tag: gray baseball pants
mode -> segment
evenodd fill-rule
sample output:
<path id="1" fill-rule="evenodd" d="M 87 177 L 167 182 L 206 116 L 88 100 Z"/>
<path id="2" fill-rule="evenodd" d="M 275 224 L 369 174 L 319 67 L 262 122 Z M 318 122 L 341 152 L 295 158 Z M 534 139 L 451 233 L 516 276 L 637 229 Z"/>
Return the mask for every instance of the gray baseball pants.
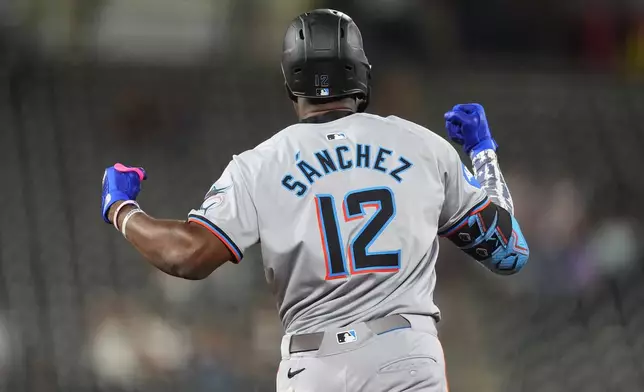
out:
<path id="1" fill-rule="evenodd" d="M 368 323 L 359 323 L 344 328 L 325 331 L 320 337 L 319 348 L 315 350 L 293 353 L 292 335 L 285 335 L 282 340 L 281 349 L 282 360 L 277 375 L 277 392 L 422 392 L 448 392 L 443 350 L 438 338 L 434 319 L 428 316 L 402 315 L 409 325 L 384 331 L 371 328 Z"/>

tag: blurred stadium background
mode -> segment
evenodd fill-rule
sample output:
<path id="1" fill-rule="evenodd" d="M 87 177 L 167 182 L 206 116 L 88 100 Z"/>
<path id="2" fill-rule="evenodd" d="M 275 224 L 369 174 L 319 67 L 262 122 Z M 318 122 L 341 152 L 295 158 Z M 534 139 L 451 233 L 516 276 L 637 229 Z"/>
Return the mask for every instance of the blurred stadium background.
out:
<path id="1" fill-rule="evenodd" d="M 439 261 L 438 302 L 445 316 L 440 326 L 452 392 L 596 392 L 644 391 L 644 299 L 642 241 L 644 183 L 637 173 L 644 161 L 644 3 L 637 0 L 514 1 L 510 0 L 332 0 L 3 0 L 0 11 L 0 390 L 9 392 L 242 391 L 273 391 L 281 332 L 257 249 L 238 266 L 226 266 L 205 281 L 189 282 L 161 275 L 143 261 L 99 216 L 99 185 L 103 168 L 117 161 L 146 166 L 150 174 L 140 201 L 155 216 L 183 218 L 197 204 L 233 154 L 252 147 L 296 120 L 283 88 L 279 65 L 282 35 L 289 21 L 302 11 L 327 5 L 350 14 L 361 27 L 374 72 L 373 113 L 406 117 L 443 134 L 443 113 L 455 103 L 475 101 L 485 104 L 500 148 L 501 162 L 533 254 L 522 274 L 508 278 L 493 276 L 447 245 Z"/>

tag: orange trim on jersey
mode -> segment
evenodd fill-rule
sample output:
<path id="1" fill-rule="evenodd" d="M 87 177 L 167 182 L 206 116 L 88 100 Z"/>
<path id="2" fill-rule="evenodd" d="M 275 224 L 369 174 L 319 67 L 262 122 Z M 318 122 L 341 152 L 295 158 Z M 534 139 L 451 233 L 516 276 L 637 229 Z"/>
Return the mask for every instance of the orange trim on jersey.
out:
<path id="1" fill-rule="evenodd" d="M 356 220 L 360 219 L 364 217 L 365 213 L 363 212 L 361 215 L 357 215 L 353 217 L 348 217 L 346 213 L 347 213 L 346 207 L 345 205 L 345 201 L 343 201 L 342 208 L 344 218 L 345 222 L 353 221 Z M 363 204 L 362 206 L 364 212 L 364 210 L 364 208 L 368 208 L 371 207 L 376 208 L 380 208 L 379 204 L 372 203 L 370 204 Z"/>
<path id="2" fill-rule="evenodd" d="M 452 232 L 460 230 L 460 229 L 468 224 L 468 219 L 466 219 L 457 226 L 451 229 L 444 234 L 440 234 L 438 235 L 443 237 L 447 236 L 449 234 L 453 233 Z"/>
<path id="3" fill-rule="evenodd" d="M 457 226 L 441 231 L 437 234 L 441 237 L 447 237 L 456 231 L 460 230 L 463 227 L 468 224 L 469 218 L 471 216 L 477 215 L 479 213 L 487 207 L 488 207 L 491 202 L 489 198 L 485 202 L 485 203 L 473 210 L 465 214 L 461 219 L 462 221 Z M 481 223 L 484 220 L 480 219 Z"/>
<path id="4" fill-rule="evenodd" d="M 345 202 L 344 200 L 342 204 L 342 208 L 344 219 L 344 221 L 347 222 L 354 221 L 362 218 L 364 216 L 360 215 L 349 218 L 347 215 L 347 212 Z"/>
<path id="5" fill-rule="evenodd" d="M 366 269 L 362 270 L 354 271 L 352 267 L 351 266 L 352 274 L 354 275 L 358 274 L 375 273 L 394 273 L 399 271 L 399 268 L 376 269 Z"/>
<path id="6" fill-rule="evenodd" d="M 472 215 L 476 214 L 480 212 L 488 206 L 491 202 L 492 201 L 488 198 L 486 203 L 482 205 L 482 206 L 471 212 L 470 215 Z"/>
<path id="7" fill-rule="evenodd" d="M 217 237 L 226 247 L 230 252 L 235 260 L 233 262 L 238 264 L 241 260 L 238 255 L 236 250 L 228 242 L 222 235 L 205 223 L 197 219 L 189 218 L 188 221 L 189 222 L 197 224 L 205 228 Z"/>
<path id="8" fill-rule="evenodd" d="M 343 215 L 345 223 L 346 222 L 353 221 L 362 218 L 362 216 L 355 216 L 350 218 L 347 216 L 346 201 L 347 200 L 343 200 L 342 207 Z"/>

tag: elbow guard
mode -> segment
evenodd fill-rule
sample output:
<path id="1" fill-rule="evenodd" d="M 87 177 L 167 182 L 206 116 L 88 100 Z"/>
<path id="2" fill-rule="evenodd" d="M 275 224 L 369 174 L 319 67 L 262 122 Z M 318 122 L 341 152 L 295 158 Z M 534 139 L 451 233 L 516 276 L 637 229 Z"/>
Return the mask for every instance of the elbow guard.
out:
<path id="1" fill-rule="evenodd" d="M 476 206 L 460 221 L 452 229 L 440 234 L 452 242 L 458 247 L 492 271 L 498 274 L 509 275 L 516 273 L 525 265 L 529 256 L 529 249 L 527 243 L 515 218 L 509 212 L 487 199 L 480 204 Z"/>

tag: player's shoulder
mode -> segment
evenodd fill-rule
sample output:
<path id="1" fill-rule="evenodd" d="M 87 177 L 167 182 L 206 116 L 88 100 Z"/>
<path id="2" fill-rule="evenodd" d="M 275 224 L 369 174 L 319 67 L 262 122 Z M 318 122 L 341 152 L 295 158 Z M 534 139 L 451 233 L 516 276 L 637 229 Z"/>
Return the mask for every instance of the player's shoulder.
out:
<path id="1" fill-rule="evenodd" d="M 397 116 L 392 115 L 385 118 L 386 120 L 396 125 L 402 129 L 416 136 L 419 140 L 419 144 L 423 146 L 428 150 L 427 153 L 433 157 L 438 162 L 448 162 L 456 159 L 460 159 L 458 153 L 451 143 L 443 137 L 427 128 L 416 123 Z"/>
<path id="2" fill-rule="evenodd" d="M 276 133 L 271 137 L 260 143 L 252 149 L 239 155 L 243 155 L 266 159 L 270 159 L 274 156 L 278 154 L 287 147 L 292 137 L 298 133 L 297 131 L 301 124 L 293 124 L 283 129 Z"/>
<path id="3" fill-rule="evenodd" d="M 279 156 L 283 154 L 289 142 L 289 135 L 296 129 L 298 124 L 294 124 L 278 132 L 271 137 L 265 140 L 254 147 L 232 156 L 237 165 L 250 171 L 258 172 L 257 171 L 271 162 L 275 162 Z"/>
<path id="4" fill-rule="evenodd" d="M 428 128 L 406 119 L 394 115 L 390 115 L 382 118 L 400 129 L 409 133 L 424 141 L 426 143 L 433 144 L 437 144 L 441 146 L 448 145 L 450 144 L 442 137 Z"/>

